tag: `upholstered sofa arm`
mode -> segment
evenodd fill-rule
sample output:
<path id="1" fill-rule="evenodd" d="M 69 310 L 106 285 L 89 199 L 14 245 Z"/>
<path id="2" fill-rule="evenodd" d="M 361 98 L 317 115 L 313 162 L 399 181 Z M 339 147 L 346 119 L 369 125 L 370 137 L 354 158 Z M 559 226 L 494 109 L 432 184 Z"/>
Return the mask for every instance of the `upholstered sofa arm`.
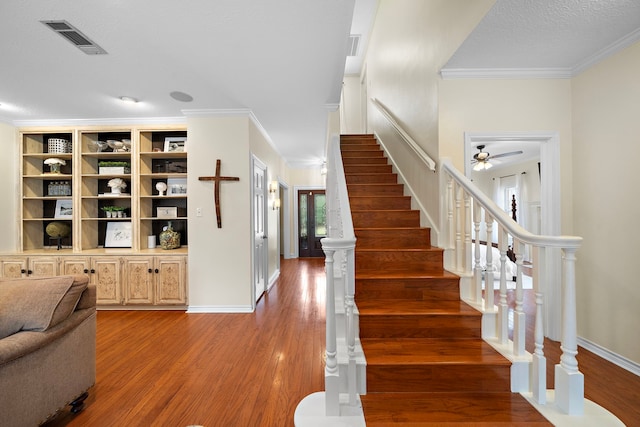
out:
<path id="1" fill-rule="evenodd" d="M 83 292 L 78 303 L 76 307 L 76 311 L 78 310 L 95 307 L 96 303 L 97 293 L 96 286 L 90 283 Z"/>

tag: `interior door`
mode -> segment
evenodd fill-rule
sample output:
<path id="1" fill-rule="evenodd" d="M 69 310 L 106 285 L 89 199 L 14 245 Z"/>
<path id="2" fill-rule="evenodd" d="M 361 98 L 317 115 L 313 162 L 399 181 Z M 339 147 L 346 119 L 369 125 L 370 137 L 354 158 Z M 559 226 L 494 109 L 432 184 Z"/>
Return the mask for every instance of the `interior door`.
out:
<path id="1" fill-rule="evenodd" d="M 325 190 L 299 190 L 298 193 L 299 228 L 298 232 L 299 240 L 299 257 L 324 257 L 320 240 L 325 237 L 327 232 L 326 219 L 326 201 Z"/>
<path id="2" fill-rule="evenodd" d="M 257 302 L 266 289 L 267 247 L 266 242 L 267 236 L 265 226 L 265 171 L 266 167 L 258 160 L 254 158 L 253 165 L 253 188 L 252 192 L 253 204 L 254 251 L 253 258 L 255 301 Z"/>

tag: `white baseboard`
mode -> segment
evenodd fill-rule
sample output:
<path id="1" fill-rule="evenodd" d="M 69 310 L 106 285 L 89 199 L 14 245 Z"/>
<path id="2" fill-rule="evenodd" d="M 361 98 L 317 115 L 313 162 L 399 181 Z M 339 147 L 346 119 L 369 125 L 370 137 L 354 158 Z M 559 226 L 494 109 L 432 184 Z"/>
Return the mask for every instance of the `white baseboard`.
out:
<path id="1" fill-rule="evenodd" d="M 577 340 L 578 345 L 612 363 L 640 377 L 640 364 L 637 363 L 615 353 L 603 347 L 584 338 L 578 337 Z"/>
<path id="2" fill-rule="evenodd" d="M 278 268 L 272 275 L 269 280 L 268 287 L 267 285 L 267 290 L 271 289 L 274 284 L 279 277 L 280 273 L 280 271 Z"/>
<path id="3" fill-rule="evenodd" d="M 250 304 L 247 306 L 189 306 L 186 312 L 187 314 L 202 313 L 252 313 L 253 309 Z"/>

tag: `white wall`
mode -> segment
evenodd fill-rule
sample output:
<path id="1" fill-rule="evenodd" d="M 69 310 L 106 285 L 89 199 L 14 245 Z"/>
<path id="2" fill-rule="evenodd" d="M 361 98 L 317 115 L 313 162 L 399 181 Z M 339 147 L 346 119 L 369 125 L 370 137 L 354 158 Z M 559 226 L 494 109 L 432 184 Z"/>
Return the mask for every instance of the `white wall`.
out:
<path id="1" fill-rule="evenodd" d="M 437 159 L 441 151 L 438 135 L 438 93 L 439 71 L 494 3 L 494 0 L 473 1 L 461 0 L 381 0 L 370 40 L 366 59 L 367 87 L 368 96 L 376 98 L 387 107 L 396 120 L 430 157 Z M 369 102 L 368 113 L 368 125 L 388 148 L 390 154 L 403 172 L 407 183 L 413 190 L 417 201 L 421 203 L 434 223 L 425 225 L 437 226 L 439 222 L 438 193 L 438 175 L 428 171 L 404 145 L 382 115 Z"/>
<path id="2" fill-rule="evenodd" d="M 251 173 L 249 149 L 249 133 L 250 125 L 248 117 L 189 117 L 187 121 L 189 143 L 188 158 L 189 170 L 188 181 L 189 193 L 188 250 L 189 306 L 192 311 L 250 311 L 252 307 L 251 242 L 250 178 Z M 221 183 L 220 201 L 222 222 L 222 228 L 216 228 L 213 182 L 199 181 L 198 177 L 215 175 L 216 159 L 221 159 L 221 174 L 225 176 L 236 176 L 240 178 L 239 182 Z M 196 208 L 202 208 L 203 217 L 196 217 Z"/>
<path id="3" fill-rule="evenodd" d="M 361 134 L 365 133 L 364 123 L 362 123 L 362 106 L 361 81 L 360 76 L 345 76 L 343 80 L 343 87 L 341 101 L 341 125 L 340 134 Z"/>
<path id="4" fill-rule="evenodd" d="M 451 158 L 455 166 L 464 172 L 464 133 L 507 132 L 558 132 L 560 144 L 560 158 L 561 228 L 562 234 L 572 234 L 573 222 L 572 181 L 572 141 L 571 116 L 571 81 L 566 79 L 506 80 L 479 80 L 444 80 L 440 82 L 439 90 L 440 134 L 441 156 Z"/>
<path id="5" fill-rule="evenodd" d="M 640 201 L 638 197 L 638 162 L 640 158 L 640 121 L 639 117 L 640 81 L 640 42 L 595 66 L 573 79 L 573 122 L 574 134 L 573 167 L 574 232 L 585 239 L 577 256 L 578 335 L 640 364 L 640 341 L 637 337 L 640 323 L 640 290 L 637 265 L 639 255 L 640 229 L 638 222 L 640 215 Z"/>
<path id="6" fill-rule="evenodd" d="M 3 209 L 0 209 L 0 224 L 4 224 L 8 228 L 8 232 L 0 240 L 0 252 L 11 252 L 19 249 L 19 235 L 20 231 L 19 226 L 15 226 L 19 223 L 19 207 L 20 183 L 19 176 L 20 172 L 19 153 L 19 143 L 17 137 L 17 129 L 10 125 L 0 122 L 0 146 L 2 146 L 2 154 L 0 157 L 0 170 L 2 170 L 3 183 L 0 187 L 0 201 L 2 199 Z"/>

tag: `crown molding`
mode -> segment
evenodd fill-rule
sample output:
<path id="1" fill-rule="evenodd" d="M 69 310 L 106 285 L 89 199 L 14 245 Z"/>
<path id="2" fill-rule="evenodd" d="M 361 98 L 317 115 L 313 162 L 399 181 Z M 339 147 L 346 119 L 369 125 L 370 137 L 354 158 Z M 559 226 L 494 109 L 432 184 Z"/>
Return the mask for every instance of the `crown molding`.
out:
<path id="1" fill-rule="evenodd" d="M 614 42 L 608 46 L 585 59 L 571 68 L 459 68 L 441 69 L 440 74 L 444 80 L 463 79 L 566 79 L 573 78 L 596 64 L 630 46 L 640 40 L 640 29 L 637 29 Z"/>
<path id="2" fill-rule="evenodd" d="M 471 68 L 467 69 L 455 68 L 449 69 L 441 69 L 440 74 L 444 80 L 465 79 L 567 79 L 572 77 L 572 70 L 567 68 Z"/>
<path id="3" fill-rule="evenodd" d="M 576 76 L 584 71 L 616 53 L 626 48 L 640 40 L 640 29 L 638 29 L 621 38 L 615 42 L 579 63 L 572 69 L 572 76 Z"/>
<path id="4" fill-rule="evenodd" d="M 144 117 L 142 118 L 115 118 L 93 119 L 57 119 L 35 120 L 15 120 L 11 123 L 16 127 L 64 126 L 80 127 L 89 126 L 102 126 L 125 125 L 148 125 L 171 124 L 186 124 L 186 117 Z"/>

